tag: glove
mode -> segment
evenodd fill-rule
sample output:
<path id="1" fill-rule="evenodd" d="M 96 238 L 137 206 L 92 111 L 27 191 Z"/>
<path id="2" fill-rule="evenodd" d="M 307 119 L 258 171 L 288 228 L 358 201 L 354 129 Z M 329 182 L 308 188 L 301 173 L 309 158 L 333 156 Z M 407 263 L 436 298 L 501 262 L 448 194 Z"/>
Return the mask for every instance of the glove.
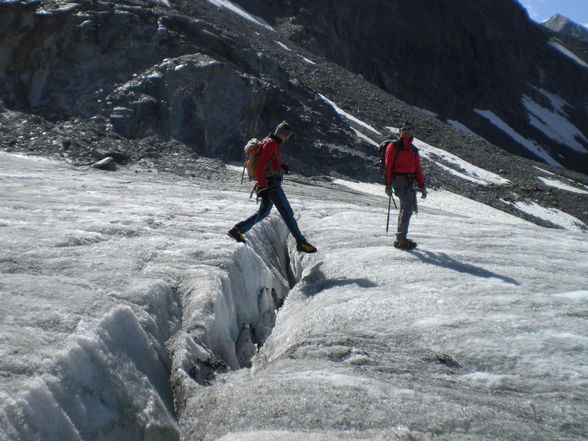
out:
<path id="1" fill-rule="evenodd" d="M 420 187 L 419 190 L 421 193 L 421 199 L 423 199 L 423 200 L 427 198 L 427 192 L 426 187 Z"/>
<path id="2" fill-rule="evenodd" d="M 392 197 L 392 189 L 391 185 L 386 185 L 385 190 L 386 195 L 390 197 Z"/>
<path id="3" fill-rule="evenodd" d="M 263 196 L 266 194 L 268 194 L 269 186 L 260 187 L 259 184 L 256 184 L 254 188 L 254 190 L 258 197 L 259 196 Z"/>
<path id="4" fill-rule="evenodd" d="M 289 172 L 289 168 L 287 164 L 282 163 L 281 166 L 282 171 L 283 169 L 284 174 L 288 174 Z"/>

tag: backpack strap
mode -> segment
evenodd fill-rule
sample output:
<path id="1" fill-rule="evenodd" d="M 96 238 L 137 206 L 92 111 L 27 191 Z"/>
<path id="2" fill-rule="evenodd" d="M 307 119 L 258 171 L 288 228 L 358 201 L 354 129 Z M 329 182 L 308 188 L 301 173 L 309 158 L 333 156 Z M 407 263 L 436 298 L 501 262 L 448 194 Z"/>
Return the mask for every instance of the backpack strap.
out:
<path id="1" fill-rule="evenodd" d="M 395 146 L 395 152 L 391 168 L 392 172 L 391 176 L 392 182 L 395 178 L 396 174 L 394 169 L 395 165 L 395 163 L 399 155 L 399 154 L 403 147 L 402 140 L 400 139 L 396 141 L 391 144 Z"/>

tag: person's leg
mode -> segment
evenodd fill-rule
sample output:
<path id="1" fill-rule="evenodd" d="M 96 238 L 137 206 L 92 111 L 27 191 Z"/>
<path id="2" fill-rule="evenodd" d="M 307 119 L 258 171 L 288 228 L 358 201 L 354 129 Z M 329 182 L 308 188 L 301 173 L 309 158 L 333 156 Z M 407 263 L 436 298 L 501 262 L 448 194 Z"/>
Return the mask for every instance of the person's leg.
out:
<path id="1" fill-rule="evenodd" d="M 239 222 L 235 225 L 241 233 L 245 233 L 251 229 L 255 224 L 263 219 L 269 215 L 273 206 L 271 199 L 268 194 L 268 196 L 263 196 L 258 211 L 250 216 L 244 220 Z"/>
<path id="2" fill-rule="evenodd" d="M 295 239 L 297 243 L 301 243 L 306 242 L 306 240 L 300 231 L 297 223 L 294 217 L 294 213 L 284 192 L 280 185 L 278 187 L 270 192 L 269 196 L 279 212 L 289 230 Z"/>
<path id="3" fill-rule="evenodd" d="M 397 228 L 397 240 L 403 240 L 407 239 L 408 230 L 410 221 L 413 211 L 414 190 L 412 189 L 412 185 L 403 179 L 395 179 L 393 183 L 394 191 L 399 199 L 400 205 Z"/>

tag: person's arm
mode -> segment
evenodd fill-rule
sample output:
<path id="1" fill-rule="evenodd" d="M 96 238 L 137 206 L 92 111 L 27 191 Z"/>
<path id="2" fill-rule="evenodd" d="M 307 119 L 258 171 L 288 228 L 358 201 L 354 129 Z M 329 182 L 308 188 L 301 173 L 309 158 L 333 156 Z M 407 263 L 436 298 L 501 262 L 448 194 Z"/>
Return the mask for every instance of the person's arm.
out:
<path id="1" fill-rule="evenodd" d="M 415 156 L 416 168 L 415 175 L 418 185 L 420 188 L 424 188 L 425 186 L 424 178 L 421 166 L 420 156 L 417 153 Z"/>
<path id="2" fill-rule="evenodd" d="M 395 152 L 395 147 L 393 143 L 391 143 L 386 147 L 385 161 L 386 171 L 385 175 L 385 179 L 386 185 L 391 185 L 392 181 L 392 172 L 393 172 L 392 168 L 394 160 Z"/>

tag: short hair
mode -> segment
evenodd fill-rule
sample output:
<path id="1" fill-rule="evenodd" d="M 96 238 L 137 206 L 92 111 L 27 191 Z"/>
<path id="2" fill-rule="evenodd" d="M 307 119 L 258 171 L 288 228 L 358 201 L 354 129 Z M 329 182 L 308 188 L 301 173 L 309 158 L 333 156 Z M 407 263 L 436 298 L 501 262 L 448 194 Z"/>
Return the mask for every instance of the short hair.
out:
<path id="1" fill-rule="evenodd" d="M 286 121 L 282 121 L 276 128 L 274 134 L 275 135 L 282 135 L 287 137 L 288 138 L 294 134 L 294 132 L 290 126 Z"/>

